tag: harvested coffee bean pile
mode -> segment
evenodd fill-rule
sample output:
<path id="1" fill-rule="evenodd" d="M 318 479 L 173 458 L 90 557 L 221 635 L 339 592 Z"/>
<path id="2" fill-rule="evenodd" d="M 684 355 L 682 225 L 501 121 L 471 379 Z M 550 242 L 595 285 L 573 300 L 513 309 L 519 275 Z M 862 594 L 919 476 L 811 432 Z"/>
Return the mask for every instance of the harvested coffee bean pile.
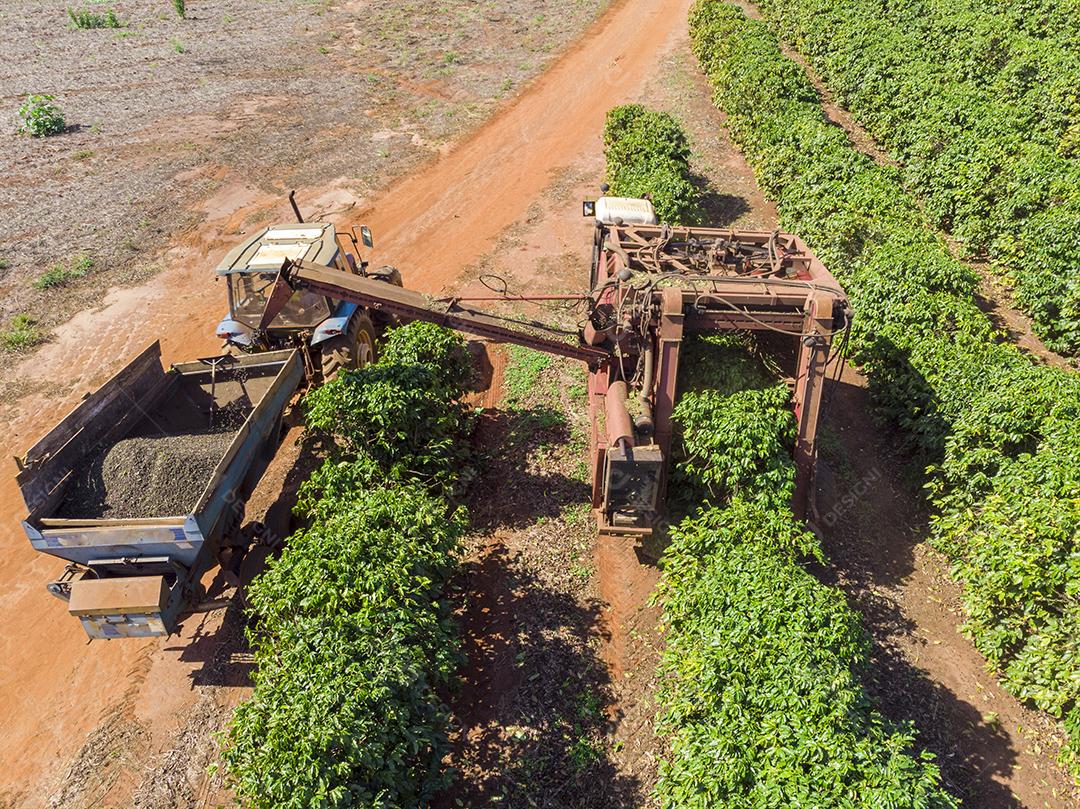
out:
<path id="1" fill-rule="evenodd" d="M 193 508 L 234 435 L 232 431 L 174 436 L 145 436 L 124 439 L 85 460 L 79 467 L 57 516 L 66 518 L 111 519 L 185 515 Z"/>

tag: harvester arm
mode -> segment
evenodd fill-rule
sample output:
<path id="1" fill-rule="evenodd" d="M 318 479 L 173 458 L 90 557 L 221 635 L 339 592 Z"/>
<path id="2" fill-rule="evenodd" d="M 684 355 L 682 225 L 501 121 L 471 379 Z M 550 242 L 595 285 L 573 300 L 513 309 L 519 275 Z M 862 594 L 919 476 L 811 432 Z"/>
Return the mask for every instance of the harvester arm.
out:
<path id="1" fill-rule="evenodd" d="M 519 321 L 503 319 L 470 307 L 454 299 L 447 301 L 434 301 L 419 293 L 373 278 L 333 271 L 311 262 L 285 260 L 267 302 L 259 329 L 264 329 L 284 307 L 295 291 L 305 290 L 354 303 L 373 311 L 395 316 L 404 321 L 426 321 L 499 342 L 521 345 L 544 352 L 583 361 L 593 366 L 609 358 L 610 354 L 607 350 L 586 344 L 579 338 L 573 343 L 558 339 L 565 334 L 540 324 L 528 324 L 529 328 L 554 335 L 547 336 L 530 331 Z"/>

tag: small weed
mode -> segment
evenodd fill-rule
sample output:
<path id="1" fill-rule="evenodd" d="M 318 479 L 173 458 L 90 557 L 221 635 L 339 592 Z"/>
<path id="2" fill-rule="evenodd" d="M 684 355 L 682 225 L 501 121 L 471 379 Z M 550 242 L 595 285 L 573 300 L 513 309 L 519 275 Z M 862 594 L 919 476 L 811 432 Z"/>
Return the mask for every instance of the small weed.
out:
<path id="1" fill-rule="evenodd" d="M 227 25 L 232 23 L 234 21 L 232 16 L 228 14 L 226 14 L 223 19 L 223 24 Z"/>
<path id="2" fill-rule="evenodd" d="M 19 351 L 27 349 L 42 342 L 44 337 L 36 325 L 36 321 L 27 315 L 21 314 L 13 318 L 6 329 L 0 332 L 0 343 L 6 351 Z"/>
<path id="3" fill-rule="evenodd" d="M 176 53 L 181 54 L 185 52 L 185 48 L 181 41 L 175 38 L 171 40 L 171 42 L 173 48 Z"/>
<path id="4" fill-rule="evenodd" d="M 83 254 L 74 259 L 66 266 L 62 262 L 58 262 L 48 270 L 37 277 L 33 282 L 33 287 L 40 290 L 50 289 L 64 286 L 73 280 L 86 276 L 93 266 L 93 260 L 89 255 Z"/>
<path id="5" fill-rule="evenodd" d="M 582 772 L 600 760 L 602 756 L 602 752 L 596 744 L 584 736 L 580 736 L 569 748 L 569 754 L 572 765 L 578 772 Z"/>
<path id="6" fill-rule="evenodd" d="M 90 158 L 94 156 L 94 152 L 90 150 L 78 150 L 73 155 L 73 159 L 78 160 L 85 160 Z"/>
<path id="7" fill-rule="evenodd" d="M 128 29 L 121 29 L 114 32 L 114 37 L 119 40 L 123 40 L 128 38 L 137 36 L 138 32 Z"/>
<path id="8" fill-rule="evenodd" d="M 451 65 L 458 64 L 461 59 L 460 54 L 455 51 L 447 51 L 444 55 L 442 60 L 443 64 L 448 66 Z"/>
<path id="9" fill-rule="evenodd" d="M 590 483 L 592 478 L 592 473 L 588 463 L 584 460 L 578 460 L 575 466 L 571 476 L 574 480 L 585 483 Z"/>
<path id="10" fill-rule="evenodd" d="M 577 704 L 577 711 L 579 718 L 584 720 L 591 719 L 598 719 L 602 717 L 602 704 L 601 700 L 597 694 L 591 691 L 584 691 L 578 695 Z"/>
<path id="11" fill-rule="evenodd" d="M 10 260 L 4 258 L 0 258 L 0 270 L 4 270 L 10 268 L 11 264 Z"/>
<path id="12" fill-rule="evenodd" d="M 64 131 L 66 127 L 64 115 L 54 103 L 54 97 L 50 95 L 32 94 L 27 96 L 24 103 L 20 108 L 18 114 L 20 121 L 19 132 L 36 137 L 43 137 L 60 133 Z"/>
<path id="13" fill-rule="evenodd" d="M 74 29 L 96 29 L 109 28 L 114 29 L 121 28 L 122 24 L 112 8 L 103 13 L 98 12 L 87 9 L 74 9 L 69 7 L 67 11 Z"/>
<path id="14" fill-rule="evenodd" d="M 587 581 L 592 575 L 590 568 L 584 565 L 576 565 L 571 568 L 570 572 L 573 577 L 582 581 Z"/>
<path id="15" fill-rule="evenodd" d="M 177 15 L 181 19 L 186 19 L 186 7 L 185 0 L 173 0 L 173 5 Z"/>
<path id="16" fill-rule="evenodd" d="M 541 375 L 551 364 L 552 360 L 551 356 L 532 349 L 513 345 L 510 349 L 510 361 L 507 366 L 504 379 L 505 395 L 504 399 L 507 406 L 515 407 L 525 400 L 534 390 Z"/>
<path id="17" fill-rule="evenodd" d="M 322 45 L 317 48 L 319 53 L 325 55 L 329 53 L 329 49 L 326 45 Z"/>

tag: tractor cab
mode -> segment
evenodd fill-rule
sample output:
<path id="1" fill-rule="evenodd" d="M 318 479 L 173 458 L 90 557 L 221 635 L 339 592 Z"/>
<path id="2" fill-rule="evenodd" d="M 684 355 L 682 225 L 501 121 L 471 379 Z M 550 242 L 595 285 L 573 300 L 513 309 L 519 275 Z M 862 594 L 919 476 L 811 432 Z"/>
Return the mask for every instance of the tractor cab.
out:
<path id="1" fill-rule="evenodd" d="M 260 322 L 269 294 L 279 270 L 286 259 L 307 261 L 346 272 L 354 271 L 338 246 L 334 226 L 328 223 L 305 223 L 273 226 L 262 230 L 228 253 L 217 268 L 217 274 L 227 281 L 229 313 L 217 327 L 217 335 L 227 342 L 246 348 L 252 347 L 253 336 Z M 310 330 L 315 344 L 315 333 L 320 325 L 340 309 L 340 303 L 323 296 L 307 292 L 297 292 L 269 326 L 266 337 L 270 344 L 267 348 L 276 348 L 290 341 L 294 333 Z"/>

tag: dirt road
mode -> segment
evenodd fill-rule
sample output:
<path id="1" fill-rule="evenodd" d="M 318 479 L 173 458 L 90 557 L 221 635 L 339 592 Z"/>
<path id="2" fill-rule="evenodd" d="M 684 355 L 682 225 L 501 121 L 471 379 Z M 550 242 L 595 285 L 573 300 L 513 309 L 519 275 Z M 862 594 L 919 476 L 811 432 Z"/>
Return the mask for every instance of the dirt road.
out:
<path id="1" fill-rule="evenodd" d="M 366 205 L 345 189 L 347 178 L 320 191 L 299 191 L 310 217 L 327 216 L 345 224 L 367 221 L 377 234 L 376 262 L 399 265 L 409 286 L 431 292 L 453 283 L 464 268 L 484 254 L 504 228 L 518 219 L 554 176 L 583 153 L 597 153 L 604 112 L 613 105 L 638 95 L 674 36 L 684 29 L 688 2 L 645 1 L 616 3 L 590 31 L 500 115 L 457 146 Z M 0 798 L 18 806 L 45 806 L 86 737 L 120 712 L 133 729 L 158 741 L 185 726 L 192 664 L 182 660 L 183 642 L 87 643 L 81 629 L 42 588 L 61 564 L 32 552 L 17 525 L 23 507 L 10 473 L 3 475 L 0 492 L 0 703 L 7 709 L 0 755 L 5 774 Z M 247 187 L 230 185 L 200 206 L 203 225 L 192 236 L 166 250 L 161 259 L 167 269 L 143 287 L 112 291 L 99 309 L 78 314 L 58 337 L 17 368 L 24 395 L 3 409 L 8 430 L 0 442 L 1 455 L 19 454 L 87 390 L 100 382 L 153 336 L 160 336 L 167 361 L 212 354 L 218 347 L 211 330 L 223 311 L 223 292 L 208 269 L 245 230 L 287 214 L 281 200 Z M 124 801 L 122 784 L 107 791 L 108 802 Z"/>

